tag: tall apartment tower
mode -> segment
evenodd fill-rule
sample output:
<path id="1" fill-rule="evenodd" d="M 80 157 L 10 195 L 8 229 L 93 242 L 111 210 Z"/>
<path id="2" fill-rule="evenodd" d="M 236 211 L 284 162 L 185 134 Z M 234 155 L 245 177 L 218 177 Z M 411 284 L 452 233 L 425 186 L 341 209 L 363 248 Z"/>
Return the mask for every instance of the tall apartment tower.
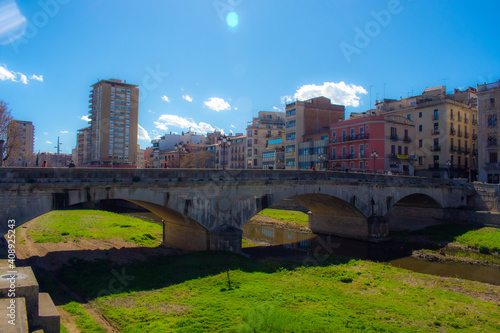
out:
<path id="1" fill-rule="evenodd" d="M 491 83 L 487 83 L 477 86 L 478 107 L 479 123 L 478 127 L 479 139 L 478 143 L 479 147 L 478 166 L 479 171 L 478 180 L 484 182 L 498 184 L 500 183 L 500 169 L 499 156 L 500 152 L 499 139 L 499 128 L 498 121 L 500 118 L 500 81 Z"/>
<path id="2" fill-rule="evenodd" d="M 246 143 L 247 143 L 246 166 L 247 169 L 263 169 L 263 163 L 262 154 L 265 150 L 267 146 L 267 140 L 272 137 L 281 135 L 284 130 L 285 118 L 285 114 L 282 112 L 264 111 L 260 111 L 257 118 L 254 117 L 252 121 L 247 124 L 247 138 Z"/>
<path id="3" fill-rule="evenodd" d="M 90 99 L 91 150 L 90 157 L 90 165 L 97 166 L 111 166 L 134 167 L 136 164 L 137 144 L 138 126 L 138 112 L 139 90 L 137 85 L 128 84 L 120 80 L 112 79 L 100 81 L 91 86 Z"/>
<path id="4" fill-rule="evenodd" d="M 29 121 L 12 120 L 8 125 L 8 133 L 14 133 L 15 139 L 20 143 L 15 145 L 16 156 L 11 156 L 14 158 L 9 162 L 13 166 L 29 166 L 33 163 L 34 159 L 33 148 L 34 150 L 34 125 Z"/>
<path id="5" fill-rule="evenodd" d="M 92 145 L 91 136 L 91 127 L 87 127 L 77 131 L 77 138 L 76 157 L 75 162 L 77 166 L 82 166 L 89 165 L 91 160 L 91 149 Z"/>
<path id="6" fill-rule="evenodd" d="M 331 124 L 344 120 L 345 114 L 345 106 L 341 105 L 332 104 L 330 99 L 323 97 L 318 97 L 304 101 L 296 101 L 286 105 L 285 124 L 285 163 L 286 169 L 298 169 L 299 143 L 303 142 L 303 135 L 310 135 L 321 132 L 329 132 Z"/>

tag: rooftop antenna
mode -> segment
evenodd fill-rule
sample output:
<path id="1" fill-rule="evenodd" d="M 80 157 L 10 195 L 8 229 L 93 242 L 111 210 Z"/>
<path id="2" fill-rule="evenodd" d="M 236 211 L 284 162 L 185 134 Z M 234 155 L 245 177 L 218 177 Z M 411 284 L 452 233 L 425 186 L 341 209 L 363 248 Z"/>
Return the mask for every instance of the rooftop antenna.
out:
<path id="1" fill-rule="evenodd" d="M 60 139 L 58 135 L 58 139 L 57 146 L 53 147 L 56 148 L 57 148 L 56 166 L 57 167 L 59 167 L 59 159 L 60 149 L 60 145 L 63 143 L 60 143 Z"/>
<path id="2" fill-rule="evenodd" d="M 370 85 L 369 88 L 370 86 L 370 109 L 372 109 L 372 95 L 371 90 L 373 86 L 374 88 L 374 85 Z"/>

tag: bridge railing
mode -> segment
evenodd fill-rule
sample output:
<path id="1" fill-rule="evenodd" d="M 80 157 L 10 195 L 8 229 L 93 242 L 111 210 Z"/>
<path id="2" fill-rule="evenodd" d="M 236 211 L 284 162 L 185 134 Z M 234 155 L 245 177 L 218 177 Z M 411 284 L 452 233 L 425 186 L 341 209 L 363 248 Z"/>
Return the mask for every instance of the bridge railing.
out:
<path id="1" fill-rule="evenodd" d="M 79 184 L 84 183 L 131 184 L 173 182 L 181 183 L 188 182 L 253 181 L 251 182 L 266 181 L 319 181 L 317 180 L 368 183 L 405 184 L 434 186 L 457 185 L 461 186 L 465 182 L 445 179 L 435 179 L 422 177 L 402 176 L 391 176 L 378 174 L 360 173 L 349 173 L 338 171 L 285 170 L 244 170 L 198 169 L 113 169 L 91 168 L 0 168 L 0 185 L 5 184 L 75 183 Z"/>

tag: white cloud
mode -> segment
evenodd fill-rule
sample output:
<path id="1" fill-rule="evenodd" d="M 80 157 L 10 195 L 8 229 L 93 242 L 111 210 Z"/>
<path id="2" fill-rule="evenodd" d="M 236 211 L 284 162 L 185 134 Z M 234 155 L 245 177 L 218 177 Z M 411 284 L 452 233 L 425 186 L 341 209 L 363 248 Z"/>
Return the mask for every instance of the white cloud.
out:
<path id="1" fill-rule="evenodd" d="M 33 74 L 33 75 L 30 76 L 30 79 L 36 80 L 42 82 L 43 82 L 43 75 L 39 75 L 39 76 Z"/>
<path id="2" fill-rule="evenodd" d="M 238 107 L 234 107 L 234 110 L 238 110 Z"/>
<path id="3" fill-rule="evenodd" d="M 282 111 L 282 109 L 278 107 L 274 106 L 273 105 L 273 110 L 278 111 Z"/>
<path id="4" fill-rule="evenodd" d="M 85 115 L 80 118 L 80 119 L 88 122 L 92 120 L 91 119 L 88 115 Z"/>
<path id="5" fill-rule="evenodd" d="M 59 132 L 62 134 L 66 134 L 70 133 L 66 130 L 64 130 Z"/>
<path id="6" fill-rule="evenodd" d="M 342 81 L 338 83 L 332 82 L 324 82 L 323 85 L 305 85 L 299 88 L 295 94 L 294 98 L 302 101 L 317 97 L 323 96 L 330 99 L 332 103 L 341 105 L 358 107 L 360 98 L 359 94 L 367 94 L 367 91 L 361 86 L 357 86 L 353 84 L 349 85 Z"/>
<path id="7" fill-rule="evenodd" d="M 209 108 L 215 111 L 219 112 L 224 110 L 228 110 L 230 109 L 230 105 L 224 99 L 216 97 L 211 97 L 208 101 L 204 101 L 204 104 Z"/>
<path id="8" fill-rule="evenodd" d="M 28 84 L 29 81 L 26 75 L 22 73 L 18 72 L 11 71 L 7 69 L 6 65 L 1 66 L 0 64 L 0 80 L 3 81 L 9 80 L 15 82 L 19 82 L 24 84 Z M 41 75 L 39 76 L 33 75 L 29 78 L 34 79 L 43 82 L 43 76 Z"/>
<path id="9" fill-rule="evenodd" d="M 177 115 L 164 114 L 160 116 L 158 120 L 154 122 L 156 128 L 164 132 L 168 132 L 169 126 L 179 127 L 178 128 L 191 130 L 198 133 L 205 134 L 208 132 L 212 132 L 216 129 L 208 123 L 202 122 L 197 123 L 190 119 L 181 117 Z"/>
<path id="10" fill-rule="evenodd" d="M 194 99 L 190 96 L 186 94 L 187 95 L 183 95 L 182 98 L 187 101 L 190 102 L 194 101 L 192 100 Z"/>
<path id="11" fill-rule="evenodd" d="M 289 103 L 294 101 L 294 99 L 289 95 L 284 95 L 286 96 L 281 96 L 280 99 L 282 104 L 284 104 Z"/>
<path id="12" fill-rule="evenodd" d="M 46 143 L 48 144 L 52 144 L 52 142 L 47 140 Z"/>
<path id="13" fill-rule="evenodd" d="M 42 134 L 47 135 L 50 133 L 45 132 Z"/>
<path id="14" fill-rule="evenodd" d="M 165 95 L 161 96 L 161 99 L 166 102 L 170 103 L 171 102 L 169 98 Z"/>
<path id="15" fill-rule="evenodd" d="M 140 140 L 144 140 L 151 141 L 151 138 L 148 133 L 142 126 L 138 125 L 138 139 Z"/>
<path id="16" fill-rule="evenodd" d="M 5 1 L 0 1 L 0 44 L 5 45 L 10 44 L 24 35 L 26 27 L 26 19 L 21 13 L 15 1 L 11 0 L 7 0 Z"/>
<path id="17" fill-rule="evenodd" d="M 0 80 L 4 81 L 6 80 L 10 80 L 16 82 L 16 77 L 15 73 L 10 71 L 5 67 L 0 66 Z"/>
<path id="18" fill-rule="evenodd" d="M 232 124 L 229 126 L 232 128 L 236 128 L 236 126 Z"/>
<path id="19" fill-rule="evenodd" d="M 28 84 L 28 81 L 26 75 L 23 74 L 18 72 L 17 74 L 21 75 L 20 76 L 20 77 L 19 81 L 24 84 Z"/>

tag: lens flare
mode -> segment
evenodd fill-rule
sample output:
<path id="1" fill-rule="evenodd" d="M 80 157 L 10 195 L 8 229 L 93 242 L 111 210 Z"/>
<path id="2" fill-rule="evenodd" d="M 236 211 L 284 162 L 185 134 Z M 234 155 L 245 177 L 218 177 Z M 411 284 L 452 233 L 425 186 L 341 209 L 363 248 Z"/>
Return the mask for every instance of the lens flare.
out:
<path id="1" fill-rule="evenodd" d="M 237 26 L 239 22 L 239 20 L 238 16 L 236 12 L 231 12 L 227 14 L 226 21 L 229 27 L 233 28 Z"/>

